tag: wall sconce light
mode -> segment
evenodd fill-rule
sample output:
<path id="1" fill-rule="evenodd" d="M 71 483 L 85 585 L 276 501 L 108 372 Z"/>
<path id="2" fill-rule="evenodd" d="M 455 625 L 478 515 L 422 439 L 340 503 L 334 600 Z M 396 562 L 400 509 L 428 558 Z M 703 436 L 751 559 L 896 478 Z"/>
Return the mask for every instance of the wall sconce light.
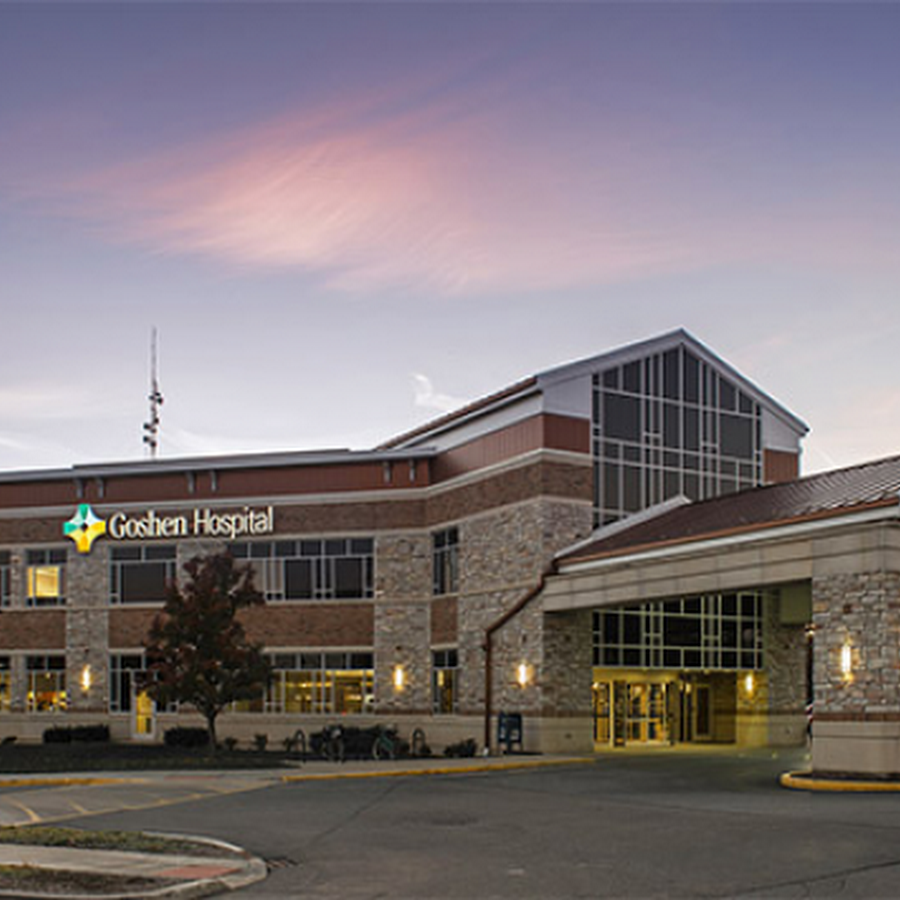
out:
<path id="1" fill-rule="evenodd" d="M 531 679 L 531 673 L 530 668 L 526 663 L 522 662 L 517 666 L 517 675 L 516 679 L 519 686 L 523 688 L 527 686 Z"/>
<path id="2" fill-rule="evenodd" d="M 405 684 L 405 671 L 402 665 L 394 665 L 393 674 L 393 684 L 395 691 L 403 691 Z"/>
<path id="3" fill-rule="evenodd" d="M 840 662 L 840 667 L 842 675 L 845 680 L 850 680 L 852 676 L 852 649 L 850 643 L 846 643 L 841 647 Z"/>
<path id="4" fill-rule="evenodd" d="M 755 688 L 755 679 L 752 672 L 748 672 L 745 676 L 744 681 L 744 689 L 747 696 L 752 698 Z"/>
<path id="5" fill-rule="evenodd" d="M 80 681 L 81 688 L 84 693 L 88 693 L 92 687 L 93 679 L 91 667 L 88 663 L 81 668 Z"/>

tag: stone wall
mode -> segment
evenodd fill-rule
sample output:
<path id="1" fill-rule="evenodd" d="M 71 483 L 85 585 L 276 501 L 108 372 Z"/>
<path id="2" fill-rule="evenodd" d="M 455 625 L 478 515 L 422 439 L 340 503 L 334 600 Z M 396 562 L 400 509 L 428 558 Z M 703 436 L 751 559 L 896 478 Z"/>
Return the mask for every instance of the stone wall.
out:
<path id="1" fill-rule="evenodd" d="M 782 624 L 780 612 L 780 599 L 777 592 L 767 592 L 764 599 L 764 637 L 766 681 L 768 700 L 768 744 L 775 746 L 801 745 L 806 739 L 806 709 L 808 689 L 807 664 L 807 624 Z"/>
<path id="2" fill-rule="evenodd" d="M 69 553 L 66 569 L 68 599 L 66 621 L 67 668 L 66 677 L 68 707 L 74 711 L 105 712 L 108 707 L 109 590 L 108 549 L 104 547 L 89 555 Z M 89 666 L 89 684 L 83 682 L 83 672 Z"/>
<path id="3" fill-rule="evenodd" d="M 876 572 L 814 578 L 813 584 L 813 619 L 815 630 L 814 661 L 815 717 L 842 716 L 875 716 L 900 718 L 900 573 Z M 850 648 L 851 672 L 842 673 L 841 656 L 844 645 Z"/>
<path id="4" fill-rule="evenodd" d="M 484 642 L 488 628 L 537 588 L 555 553 L 585 537 L 591 530 L 591 505 L 544 499 L 507 507 L 460 523 L 461 562 L 459 611 L 460 713 L 477 714 L 485 709 L 485 661 Z M 543 695 L 547 689 L 560 696 L 556 678 L 565 676 L 566 664 L 554 658 L 549 671 L 546 667 L 545 624 L 540 597 L 535 597 L 494 634 L 492 642 L 492 708 L 495 713 L 500 710 L 520 712 L 533 717 L 548 707 Z M 583 674 L 588 686 L 587 705 L 590 709 L 590 658 L 588 654 Z M 584 641 L 590 642 L 589 618 L 585 618 Z M 525 685 L 519 682 L 519 667 L 524 665 Z M 560 641 L 554 641 L 553 654 L 560 651 Z"/>
<path id="5" fill-rule="evenodd" d="M 407 714 L 425 713 L 431 708 L 431 689 L 430 610 L 432 586 L 431 533 L 411 532 L 406 534 L 378 536 L 376 543 L 376 574 L 373 640 L 375 660 L 375 710 L 380 713 Z M 403 687 L 395 685 L 396 667 L 402 667 Z"/>

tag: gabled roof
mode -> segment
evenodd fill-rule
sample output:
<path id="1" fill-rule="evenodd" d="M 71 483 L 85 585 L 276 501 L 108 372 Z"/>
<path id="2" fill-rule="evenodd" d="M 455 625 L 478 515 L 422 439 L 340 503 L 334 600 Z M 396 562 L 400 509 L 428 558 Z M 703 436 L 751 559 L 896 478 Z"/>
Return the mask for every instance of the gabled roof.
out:
<path id="1" fill-rule="evenodd" d="M 897 505 L 900 493 L 900 455 L 847 468 L 816 474 L 791 482 L 760 487 L 704 501 L 661 510 L 659 515 L 648 517 L 649 509 L 629 528 L 627 519 L 597 532 L 595 539 L 581 544 L 559 558 L 560 565 L 619 555 L 658 546 L 713 538 L 767 527 L 811 520 L 874 507 Z"/>
<path id="2" fill-rule="evenodd" d="M 683 345 L 696 355 L 726 375 L 748 394 L 785 421 L 801 436 L 809 431 L 808 425 L 748 379 L 682 327 L 653 338 L 633 343 L 593 356 L 560 365 L 531 376 L 446 414 L 382 443 L 377 449 L 381 450 L 406 446 L 412 442 L 419 443 L 428 437 L 451 429 L 465 422 L 521 400 L 546 388 L 573 378 L 619 365 Z"/>
<path id="3" fill-rule="evenodd" d="M 537 378 L 533 376 L 517 382 L 508 387 L 465 405 L 457 410 L 450 412 L 389 440 L 380 445 L 375 449 L 384 450 L 400 447 L 420 437 L 438 432 L 463 421 L 474 415 L 483 413 L 495 406 L 520 399 L 533 391 L 537 385 Z"/>
<path id="4" fill-rule="evenodd" d="M 809 426 L 802 420 L 747 378 L 684 328 L 679 328 L 653 338 L 633 343 L 593 356 L 558 366 L 540 373 L 537 377 L 541 387 L 596 371 L 606 369 L 669 350 L 683 345 L 698 357 L 724 374 L 746 393 L 784 419 L 802 436 L 809 432 Z"/>

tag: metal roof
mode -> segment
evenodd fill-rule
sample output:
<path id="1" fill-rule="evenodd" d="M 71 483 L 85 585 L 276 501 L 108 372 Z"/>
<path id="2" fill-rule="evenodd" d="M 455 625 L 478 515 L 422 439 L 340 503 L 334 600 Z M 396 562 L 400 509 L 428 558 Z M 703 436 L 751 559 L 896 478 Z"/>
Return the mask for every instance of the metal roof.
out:
<path id="1" fill-rule="evenodd" d="M 866 507 L 897 504 L 900 493 L 900 455 L 842 469 L 816 474 L 790 482 L 749 489 L 741 492 L 673 508 L 669 503 L 655 516 L 647 509 L 630 528 L 627 519 L 595 533 L 595 537 L 559 557 L 560 565 L 606 556 L 619 555 L 641 548 L 676 542 L 683 542 L 762 527 L 835 515 Z"/>

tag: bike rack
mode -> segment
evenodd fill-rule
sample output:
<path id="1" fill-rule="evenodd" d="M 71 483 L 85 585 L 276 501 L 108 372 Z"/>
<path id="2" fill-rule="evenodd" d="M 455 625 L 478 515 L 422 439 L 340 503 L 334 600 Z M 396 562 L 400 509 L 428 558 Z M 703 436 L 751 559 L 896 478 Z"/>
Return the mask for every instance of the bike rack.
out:
<path id="1" fill-rule="evenodd" d="M 410 752 L 412 757 L 419 757 L 425 754 L 423 752 L 427 745 L 425 737 L 425 731 L 421 728 L 417 728 L 412 732 L 410 744 Z"/>

